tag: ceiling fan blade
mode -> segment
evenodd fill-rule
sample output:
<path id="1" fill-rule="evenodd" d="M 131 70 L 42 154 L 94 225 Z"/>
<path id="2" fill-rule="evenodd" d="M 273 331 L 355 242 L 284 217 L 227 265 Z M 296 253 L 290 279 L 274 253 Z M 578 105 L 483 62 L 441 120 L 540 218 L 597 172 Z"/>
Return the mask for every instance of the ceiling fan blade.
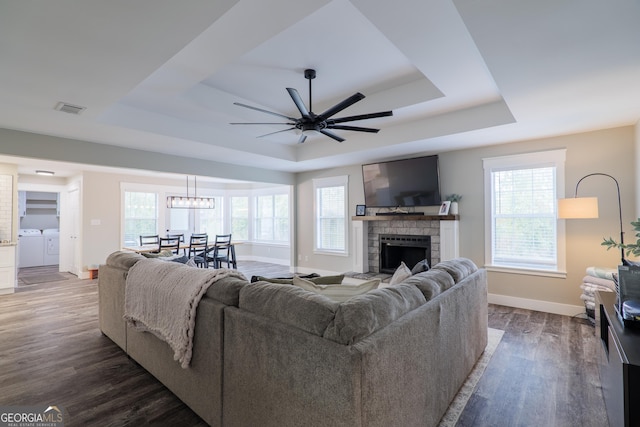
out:
<path id="1" fill-rule="evenodd" d="M 282 130 L 269 133 L 258 136 L 256 137 L 259 138 L 260 138 L 275 134 L 288 131 L 293 130 L 296 128 L 294 127 L 291 128 Z"/>
<path id="2" fill-rule="evenodd" d="M 299 94 L 295 88 L 286 88 L 296 106 L 300 112 L 303 117 L 309 117 L 309 112 L 303 102 L 302 99 Z"/>
<path id="3" fill-rule="evenodd" d="M 301 134 L 299 139 L 298 142 L 299 144 L 304 143 L 307 138 L 308 137 L 304 134 Z"/>
<path id="4" fill-rule="evenodd" d="M 352 121 L 363 120 L 382 117 L 393 116 L 393 111 L 383 111 L 385 112 L 372 113 L 352 116 L 344 117 L 328 120 L 328 123 L 340 123 Z"/>
<path id="5" fill-rule="evenodd" d="M 296 124 L 295 123 L 291 123 L 273 122 L 234 122 L 228 124 L 235 125 L 288 125 L 292 126 Z"/>
<path id="6" fill-rule="evenodd" d="M 359 92 L 355 94 L 335 105 L 327 110 L 318 116 L 325 120 L 343 110 L 347 108 L 357 102 L 365 98 L 365 96 Z"/>
<path id="7" fill-rule="evenodd" d="M 242 106 L 243 107 L 258 111 L 269 114 L 288 119 L 288 120 L 295 121 L 298 119 L 290 117 L 289 117 L 285 115 L 278 113 L 266 110 L 248 105 L 236 102 L 234 102 L 234 105 Z"/>
<path id="8" fill-rule="evenodd" d="M 339 142 L 341 142 L 345 141 L 345 139 L 340 137 L 337 135 L 325 129 L 322 129 L 317 131 Z"/>
<path id="9" fill-rule="evenodd" d="M 342 125 L 328 125 L 327 128 L 332 129 L 346 130 L 353 131 L 357 131 L 373 133 L 378 133 L 379 129 L 352 126 Z"/>

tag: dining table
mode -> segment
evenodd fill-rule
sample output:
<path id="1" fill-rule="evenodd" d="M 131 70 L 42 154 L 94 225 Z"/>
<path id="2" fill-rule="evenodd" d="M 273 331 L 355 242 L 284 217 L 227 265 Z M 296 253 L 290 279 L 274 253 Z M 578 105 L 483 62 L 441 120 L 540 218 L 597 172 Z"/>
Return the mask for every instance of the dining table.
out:
<path id="1" fill-rule="evenodd" d="M 151 244 L 149 245 L 125 246 L 121 249 L 128 251 L 131 251 L 142 254 L 143 253 L 150 253 L 157 252 L 159 248 L 158 244 Z M 243 243 L 244 242 L 232 241 L 230 245 L 231 249 L 231 262 L 236 269 L 237 267 L 235 250 L 235 246 Z M 190 245 L 182 242 L 179 246 L 179 250 L 189 250 Z M 210 244 L 207 251 L 208 253 L 212 251 L 215 245 L 216 244 Z"/>

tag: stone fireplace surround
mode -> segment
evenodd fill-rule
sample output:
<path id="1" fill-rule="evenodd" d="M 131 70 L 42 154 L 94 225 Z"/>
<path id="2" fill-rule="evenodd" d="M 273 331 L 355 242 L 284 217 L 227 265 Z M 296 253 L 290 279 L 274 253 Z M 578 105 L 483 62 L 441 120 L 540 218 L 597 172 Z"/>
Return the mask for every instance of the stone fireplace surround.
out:
<path id="1" fill-rule="evenodd" d="M 354 262 L 353 271 L 362 273 L 371 272 L 379 273 L 380 257 L 379 237 L 381 234 L 388 235 L 398 235 L 431 236 L 431 264 L 434 265 L 441 261 L 455 258 L 459 256 L 458 239 L 459 215 L 413 215 L 409 214 L 376 216 L 368 207 L 368 216 L 352 216 L 352 234 L 354 253 Z"/>

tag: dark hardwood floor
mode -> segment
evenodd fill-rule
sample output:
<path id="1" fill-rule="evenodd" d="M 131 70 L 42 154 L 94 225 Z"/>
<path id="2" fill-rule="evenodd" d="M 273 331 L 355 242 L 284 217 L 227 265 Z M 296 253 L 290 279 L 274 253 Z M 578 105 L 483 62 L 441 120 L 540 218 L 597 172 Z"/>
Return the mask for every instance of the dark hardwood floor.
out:
<path id="1" fill-rule="evenodd" d="M 130 359 L 98 330 L 97 280 L 78 280 L 75 276 L 66 280 L 22 287 L 19 292 L 0 296 L 0 406 L 57 405 L 66 411 L 66 426 L 139 426 L 148 425 L 171 426 L 206 426 L 204 422 L 149 374 Z M 489 305 L 489 326 L 506 331 L 505 335 L 463 413 L 457 426 L 585 426 L 604 427 L 607 423 L 596 363 L 597 344 L 593 327 L 586 320 L 494 305 Z M 277 276 L 288 274 L 288 268 L 271 264 L 240 262 L 238 267 L 249 279 L 251 275 Z"/>

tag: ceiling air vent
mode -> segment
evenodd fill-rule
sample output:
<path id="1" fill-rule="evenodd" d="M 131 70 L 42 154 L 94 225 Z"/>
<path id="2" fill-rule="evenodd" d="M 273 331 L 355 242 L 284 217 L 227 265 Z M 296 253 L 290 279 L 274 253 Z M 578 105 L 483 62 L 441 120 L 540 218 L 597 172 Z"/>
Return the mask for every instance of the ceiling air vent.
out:
<path id="1" fill-rule="evenodd" d="M 87 108 L 85 107 L 79 106 L 67 103 L 61 102 L 59 102 L 54 109 L 64 112 L 72 114 L 79 114 Z"/>

